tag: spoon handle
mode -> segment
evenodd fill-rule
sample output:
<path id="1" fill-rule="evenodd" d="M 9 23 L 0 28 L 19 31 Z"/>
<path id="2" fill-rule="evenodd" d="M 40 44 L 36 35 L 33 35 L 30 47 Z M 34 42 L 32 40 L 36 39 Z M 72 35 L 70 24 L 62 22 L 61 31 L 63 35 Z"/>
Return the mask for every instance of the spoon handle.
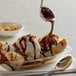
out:
<path id="1" fill-rule="evenodd" d="M 65 74 L 76 73 L 76 69 L 63 70 L 59 70 L 53 69 L 55 70 L 50 71 L 43 76 L 46 76 L 59 74 Z"/>
<path id="2" fill-rule="evenodd" d="M 58 71 L 57 71 L 52 74 L 67 74 L 72 73 L 76 73 L 76 69 L 68 69 L 70 70 Z"/>
<path id="3" fill-rule="evenodd" d="M 49 75 L 54 73 L 58 71 L 61 71 L 59 70 L 54 69 L 50 71 L 45 74 L 44 76 L 49 76 Z"/>
<path id="4" fill-rule="evenodd" d="M 43 4 L 43 0 L 41 0 L 41 3 L 40 8 L 42 8 Z"/>

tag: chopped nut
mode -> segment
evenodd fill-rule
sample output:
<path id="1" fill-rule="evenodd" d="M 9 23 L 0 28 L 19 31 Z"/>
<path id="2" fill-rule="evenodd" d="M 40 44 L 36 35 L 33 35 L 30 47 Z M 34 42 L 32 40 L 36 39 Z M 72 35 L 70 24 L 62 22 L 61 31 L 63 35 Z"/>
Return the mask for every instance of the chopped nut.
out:
<path id="1" fill-rule="evenodd" d="M 20 27 L 18 26 L 10 26 L 6 27 L 0 27 L 0 30 L 3 31 L 12 31 L 20 29 Z"/>

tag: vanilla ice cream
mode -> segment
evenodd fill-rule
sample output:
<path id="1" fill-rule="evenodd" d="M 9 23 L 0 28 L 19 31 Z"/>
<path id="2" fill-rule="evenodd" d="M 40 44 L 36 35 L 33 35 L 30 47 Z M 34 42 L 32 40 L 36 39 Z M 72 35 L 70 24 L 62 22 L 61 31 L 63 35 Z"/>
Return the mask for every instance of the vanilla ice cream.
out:
<path id="1" fill-rule="evenodd" d="M 31 60 L 36 59 L 40 57 L 40 53 L 41 49 L 40 45 L 36 37 L 32 35 L 27 35 L 25 36 L 24 36 L 18 39 L 13 45 L 16 51 L 16 52 L 20 52 L 22 55 L 26 56 L 27 61 L 28 60 Z"/>

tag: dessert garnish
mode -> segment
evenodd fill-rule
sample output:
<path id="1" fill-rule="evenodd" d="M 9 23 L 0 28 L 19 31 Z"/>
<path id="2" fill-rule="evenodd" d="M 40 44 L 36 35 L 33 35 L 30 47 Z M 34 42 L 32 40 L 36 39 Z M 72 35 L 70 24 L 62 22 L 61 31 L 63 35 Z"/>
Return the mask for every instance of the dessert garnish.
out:
<path id="1" fill-rule="evenodd" d="M 6 27 L 0 27 L 0 31 L 12 31 L 20 29 L 20 27 L 18 26 L 8 26 Z"/>

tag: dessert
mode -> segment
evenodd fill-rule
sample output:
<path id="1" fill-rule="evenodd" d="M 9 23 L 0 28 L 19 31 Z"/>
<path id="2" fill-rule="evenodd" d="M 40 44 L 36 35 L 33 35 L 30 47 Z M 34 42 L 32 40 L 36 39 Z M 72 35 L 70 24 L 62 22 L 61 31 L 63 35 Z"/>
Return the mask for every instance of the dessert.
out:
<path id="1" fill-rule="evenodd" d="M 42 62 L 42 61 L 31 62 L 33 61 L 31 60 L 35 60 L 45 58 L 51 56 L 49 57 L 54 56 L 55 56 L 55 55 L 60 53 L 63 52 L 67 45 L 67 40 L 65 39 L 60 40 L 59 36 L 54 34 L 47 36 L 49 35 L 47 35 L 42 38 L 36 38 L 36 36 L 29 34 L 30 35 L 23 36 L 18 39 L 11 45 L 6 42 L 4 43 L 5 42 L 0 42 L 0 64 L 3 65 L 7 66 L 11 68 L 11 70 L 22 70 L 32 68 L 41 66 L 53 63 L 55 61 L 50 60 L 46 60 Z"/>
<path id="2" fill-rule="evenodd" d="M 60 53 L 63 52 L 67 45 L 67 40 L 65 39 L 60 40 L 59 36 L 54 34 L 47 36 L 49 35 L 47 35 L 42 38 L 36 38 L 36 36 L 29 34 L 30 35 L 23 36 L 16 40 L 12 45 L 8 44 L 8 42 L 0 42 L 0 62 L 1 66 L 3 65 L 7 66 L 11 68 L 11 70 L 22 70 L 36 67 L 45 65 L 53 63 L 52 62 L 52 60 L 43 61 L 42 63 L 42 61 L 34 62 L 28 62 L 30 61 L 38 59 L 45 58 L 49 56 L 55 56 L 55 55 Z"/>

